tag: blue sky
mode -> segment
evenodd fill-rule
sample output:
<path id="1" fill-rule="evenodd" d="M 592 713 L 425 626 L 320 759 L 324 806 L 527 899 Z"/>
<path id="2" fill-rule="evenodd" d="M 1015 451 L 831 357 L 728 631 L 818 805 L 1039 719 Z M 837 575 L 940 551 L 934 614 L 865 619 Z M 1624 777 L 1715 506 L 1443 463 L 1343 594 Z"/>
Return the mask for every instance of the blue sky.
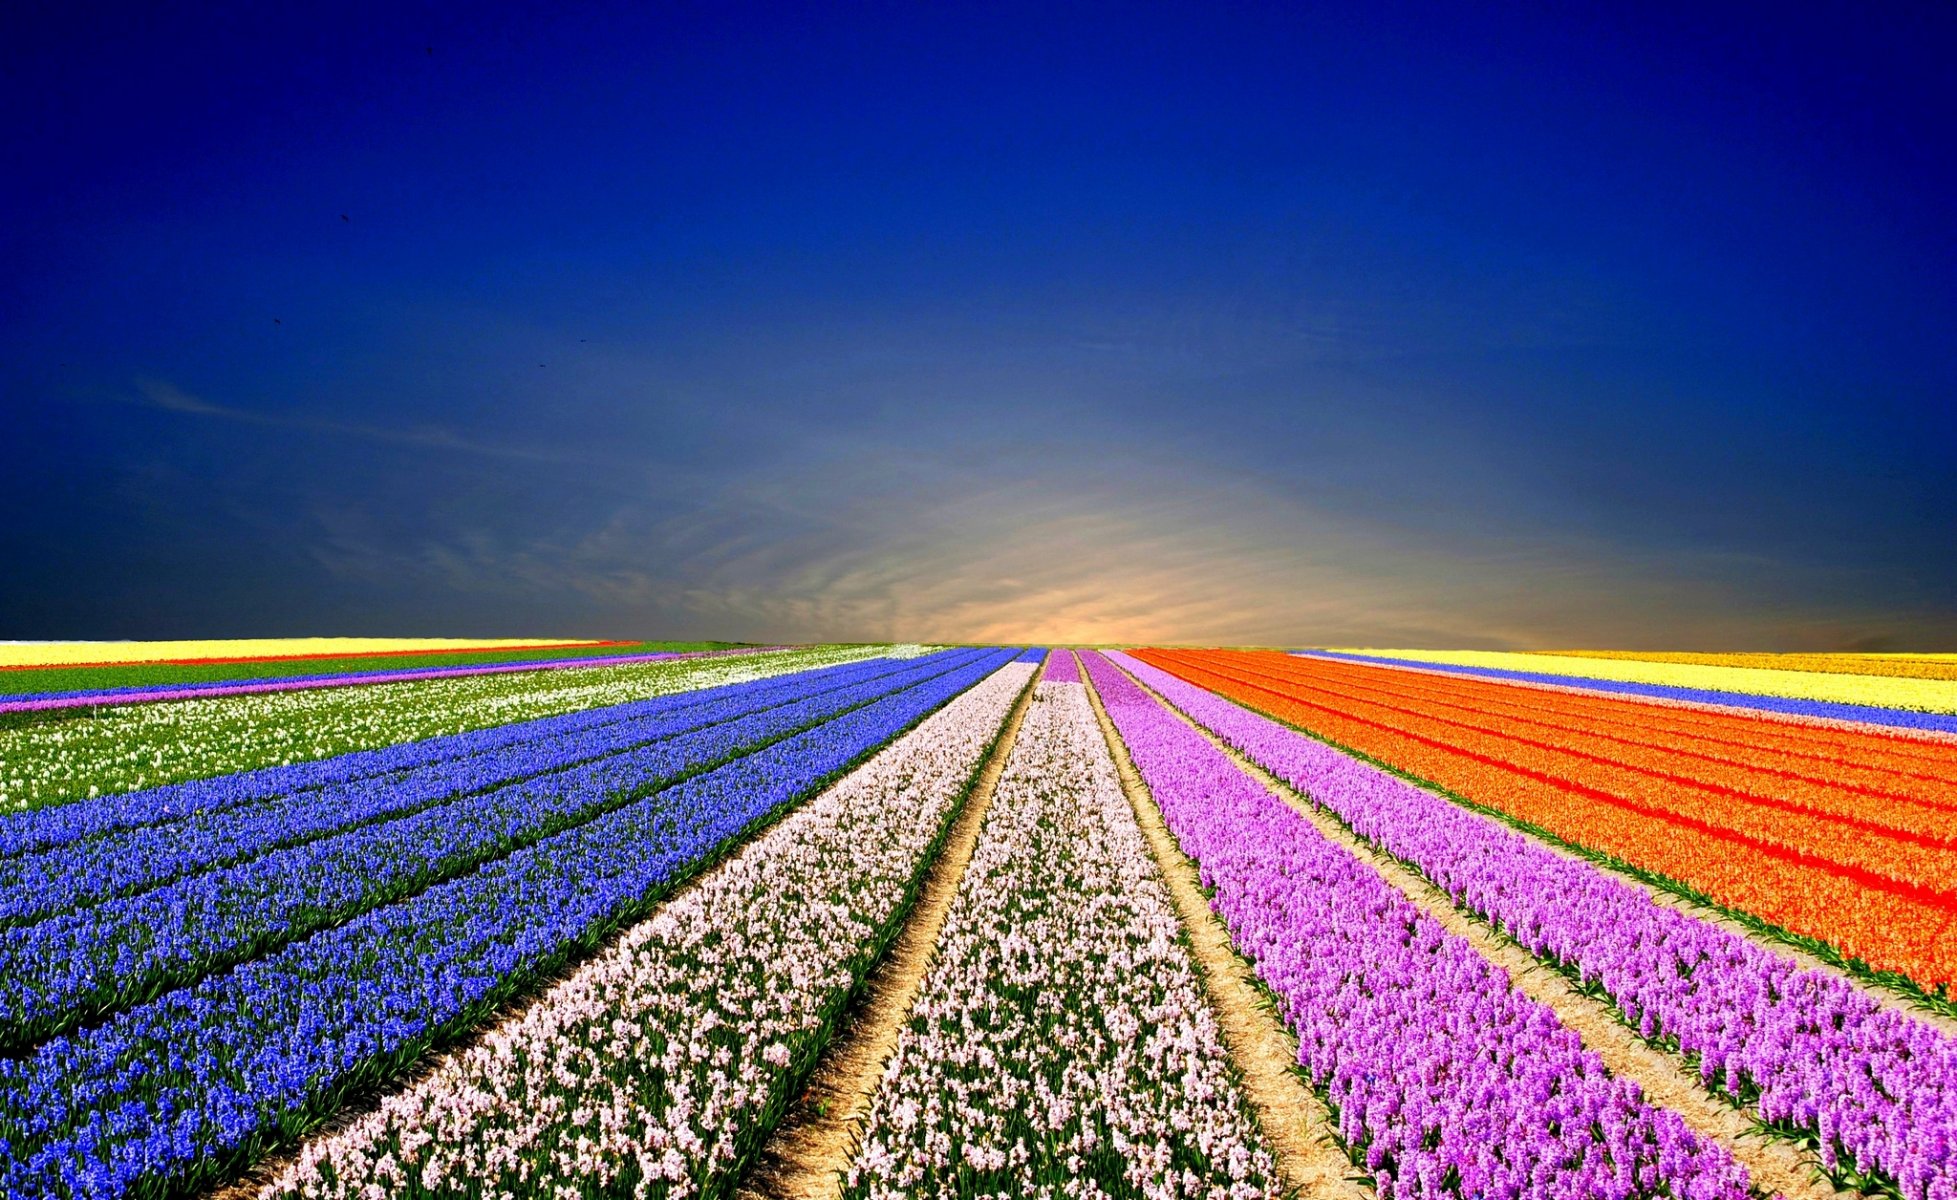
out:
<path id="1" fill-rule="evenodd" d="M 193 636 L 317 633 L 1148 640 L 1409 645 L 1956 648 L 1957 364 L 1956 85 L 1947 71 L 1957 25 L 1943 7 L 1683 6 L 1603 17 L 1493 6 L 581 6 L 577 12 L 351 4 L 316 11 L 258 4 L 143 15 L 54 4 L 5 17 L 0 248 L 0 404 L 8 428 L 0 637 Z"/>

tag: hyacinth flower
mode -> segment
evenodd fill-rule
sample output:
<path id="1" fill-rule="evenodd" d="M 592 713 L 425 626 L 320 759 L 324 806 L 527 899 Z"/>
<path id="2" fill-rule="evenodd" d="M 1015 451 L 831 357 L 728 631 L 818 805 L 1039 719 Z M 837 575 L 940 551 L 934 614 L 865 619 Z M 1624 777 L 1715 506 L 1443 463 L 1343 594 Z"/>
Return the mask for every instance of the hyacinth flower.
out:
<path id="1" fill-rule="evenodd" d="M 646 698 L 607 703 L 594 696 L 595 706 L 551 716 L 519 719 L 512 713 L 504 723 L 302 762 L 252 769 L 0 815 L 0 859 L 31 855 L 119 831 L 165 825 L 249 805 L 286 800 L 303 804 L 307 793 L 406 776 L 411 772 L 552 738 L 577 735 L 622 721 L 675 712 L 695 704 L 716 701 L 749 682 L 816 671 L 836 671 L 863 658 L 859 653 L 822 650 L 776 655 L 737 664 L 687 665 L 633 684 Z"/>
<path id="2" fill-rule="evenodd" d="M 1215 1196 L 1243 1200 L 1280 1194 L 1270 1152 L 1252 1125 L 1171 900 L 1123 792 L 1100 727 L 1079 682 L 1056 678 L 1050 658 L 943 926 L 937 952 L 877 1089 L 845 1194 L 855 1200 L 916 1196 Z"/>
<path id="3" fill-rule="evenodd" d="M 807 698 L 892 675 L 908 668 L 904 662 L 882 660 L 718 687 L 578 714 L 503 727 L 495 738 L 461 735 L 435 756 L 410 769 L 368 774 L 243 805 L 196 810 L 182 817 L 112 831 L 40 851 L 0 859 L 0 925 L 23 924 L 115 897 L 148 891 L 197 872 L 223 867 L 356 826 L 409 816 L 445 802 L 519 783 Z"/>
<path id="4" fill-rule="evenodd" d="M 1606 996 L 1639 1034 L 1688 1056 L 1707 1086 L 1755 1109 L 1762 1120 L 1793 1134 L 1813 1137 L 1825 1166 L 1886 1181 L 1910 1200 L 1957 1198 L 1957 1037 L 1875 998 L 1850 979 L 1810 968 L 1725 926 L 1659 902 L 1643 889 L 1575 858 L 1128 655 L 1109 656 L 1200 724 L 1311 799 L 1375 845 L 1423 873 L 1460 905 L 1482 917 L 1540 958 Z"/>
<path id="5" fill-rule="evenodd" d="M 561 1186 L 676 1198 L 723 1187 L 780 1117 L 846 1000 L 898 927 L 983 756 L 1036 667 L 1022 661 L 1008 664 L 755 841 L 509 1022 L 349 1127 L 310 1142 L 265 1193 L 267 1200 L 349 1200 L 370 1195 L 433 1196 L 471 1187 L 479 1193 L 541 1193 Z"/>
<path id="6" fill-rule="evenodd" d="M 1933 794 L 1917 805 L 1895 799 L 1870 807 L 1871 798 L 1825 782 L 1787 780 L 1782 769 L 1751 771 L 1747 791 L 1688 778 L 1688 761 L 1634 763 L 1571 734 L 1564 749 L 1555 733 L 1475 719 L 1427 699 L 1361 697 L 1350 674 L 1379 675 L 1373 668 L 1311 666 L 1284 655 L 1154 651 L 1142 653 L 1198 683 L 1287 720 L 1587 851 L 1615 859 L 1684 891 L 1820 944 L 1845 963 L 1860 957 L 1874 972 L 1896 972 L 1925 992 L 1957 981 L 1957 943 L 1941 935 L 1957 908 L 1957 849 L 1937 839 L 1952 832 L 1948 797 Z M 1859 811 L 1810 812 L 1825 791 L 1830 805 Z M 1337 687 L 1323 687 L 1328 672 L 1346 673 Z M 1950 760 L 1948 747 L 1916 747 Z M 1754 717 L 1738 728 L 1764 724 Z M 1743 719 L 1717 716 L 1731 726 Z"/>
<path id="7" fill-rule="evenodd" d="M 914 660 L 901 670 L 842 688 L 817 687 L 815 694 L 567 769 L 537 773 L 522 783 L 473 794 L 404 817 L 370 824 L 19 929 L 0 949 L 0 1048 L 19 1049 L 92 1015 L 126 1006 L 262 953 L 606 813 L 728 759 L 970 662 L 981 652 L 967 650 Z"/>
<path id="8" fill-rule="evenodd" d="M 0 781 L 0 810 L 25 809 L 251 769 L 282 766 L 517 721 L 641 699 L 697 685 L 691 681 L 732 682 L 796 669 L 773 661 L 773 654 L 708 660 L 673 660 L 632 665 L 469 677 L 333 689 L 199 699 L 102 709 L 89 720 L 0 728 L 0 758 L 9 768 Z M 831 661 L 903 654 L 901 647 L 833 649 Z"/>
<path id="9" fill-rule="evenodd" d="M 1505 973 L 1421 912 L 1370 865 L 1322 833 L 1098 653 L 1086 655 L 1088 670 L 1171 832 L 1198 866 L 1219 915 L 1300 1038 L 1300 1064 L 1334 1110 L 1340 1139 L 1384 1196 L 1674 1196 L 1742 1198 L 1748 1195 L 1748 1173 L 1722 1149 L 1693 1133 L 1676 1114 L 1646 1105 L 1635 1083 L 1612 1077 L 1553 1012 L 1516 991 Z"/>
<path id="10" fill-rule="evenodd" d="M 24 1058 L 0 1061 L 0 1140 L 9 1146 L 0 1181 L 9 1192 L 120 1195 L 193 1186 L 234 1169 L 330 1110 L 347 1091 L 391 1078 L 439 1038 L 473 1023 L 657 902 L 748 833 L 812 793 L 1014 657 L 1005 652 L 973 652 L 954 669 L 522 849 L 485 866 L 75 1033 L 52 1039 Z"/>

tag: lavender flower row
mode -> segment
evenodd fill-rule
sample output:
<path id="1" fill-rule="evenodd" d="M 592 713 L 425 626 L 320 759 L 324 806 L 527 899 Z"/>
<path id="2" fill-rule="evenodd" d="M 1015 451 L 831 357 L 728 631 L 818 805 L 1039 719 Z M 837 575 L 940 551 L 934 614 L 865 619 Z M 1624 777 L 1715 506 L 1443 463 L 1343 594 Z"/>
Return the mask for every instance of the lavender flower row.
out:
<path id="1" fill-rule="evenodd" d="M 896 1200 L 901 1197 L 1273 1197 L 1280 1194 L 1273 1158 L 1252 1123 L 1171 901 L 1121 788 L 1109 750 L 1083 688 L 1041 681 L 1000 780 L 909 1021 L 880 1080 L 845 1194 L 853 1200 Z"/>
<path id="2" fill-rule="evenodd" d="M 464 1026 L 639 913 L 745 832 L 819 787 L 1008 660 L 1012 652 L 997 652 L 516 852 L 473 872 L 113 1018 L 99 1027 L 50 1041 L 27 1058 L 0 1063 L 0 1186 L 10 1193 L 111 1197 L 162 1194 L 223 1175 L 316 1122 L 350 1089 L 388 1079 L 440 1035 Z"/>
<path id="3" fill-rule="evenodd" d="M 1646 892 L 1582 860 L 1558 854 L 1530 838 L 1128 656 L 1111 656 L 1194 719 L 1334 814 L 1361 836 L 1418 869 L 1468 910 L 1490 921 L 1532 953 L 1604 993 L 1638 1031 L 1695 1059 L 1706 1086 L 1752 1106 L 1764 1121 L 1809 1136 L 1826 1166 L 1890 1180 L 1908 1200 L 1953 1200 L 1957 1195 L 1957 1039 L 1874 998 L 1850 980 L 1800 964 L 1737 933 L 1657 902 Z"/>
<path id="4" fill-rule="evenodd" d="M 470 1188 L 481 1194 L 540 1194 L 562 1187 L 685 1198 L 724 1187 L 778 1119 L 851 992 L 900 922 L 955 808 L 1035 665 L 1014 660 L 758 839 L 528 1009 L 347 1129 L 312 1142 L 264 1193 L 266 1200 L 348 1200 L 378 1194 L 415 1200 Z"/>
<path id="5" fill-rule="evenodd" d="M 515 784 L 441 803 L 401 819 L 378 822 L 15 930 L 0 947 L 0 1049 L 17 1050 L 89 1016 L 128 1006 L 480 865 L 487 860 L 593 818 L 695 773 L 970 662 L 983 652 L 961 651 L 914 660 L 895 673 L 728 719 L 708 727 L 574 767 L 550 771 L 551 746 L 541 747 L 540 774 Z"/>
<path id="6" fill-rule="evenodd" d="M 1313 651 L 1300 656 L 1409 668 L 1503 680 L 1544 684 L 1694 704 L 1709 704 L 1791 715 L 1957 734 L 1957 715 L 1841 702 L 1809 700 L 1730 691 L 1599 679 L 1592 677 L 1442 663 L 1330 651 Z"/>
<path id="7" fill-rule="evenodd" d="M 578 723 L 555 720 L 533 724 L 532 735 L 462 758 L 448 758 L 404 772 L 364 777 L 327 787 L 73 842 L 39 853 L 0 860 L 0 926 L 38 920 L 113 897 L 146 891 L 195 873 L 241 862 L 269 852 L 375 821 L 406 816 L 442 802 L 619 753 L 765 709 L 907 670 L 907 662 L 876 659 L 845 667 L 735 685 L 609 710 L 632 709 L 631 714 Z"/>
<path id="8" fill-rule="evenodd" d="M 1299 1034 L 1301 1063 L 1335 1108 L 1340 1138 L 1372 1174 L 1382 1196 L 1745 1197 L 1748 1175 L 1725 1151 L 1693 1134 L 1676 1114 L 1646 1106 L 1635 1083 L 1613 1078 L 1554 1013 L 1516 991 L 1504 973 L 1420 911 L 1366 863 L 1325 836 L 1098 654 L 1089 653 L 1088 670 L 1167 823 L 1214 893 L 1214 905 Z"/>
<path id="9" fill-rule="evenodd" d="M 328 758 L 249 770 L 72 802 L 24 812 L 0 813 L 0 857 L 31 853 L 114 831 L 156 824 L 449 761 L 528 742 L 565 735 L 716 698 L 749 681 L 864 660 L 865 653 L 852 649 L 816 649 L 735 662 L 684 662 L 645 676 L 636 685 L 644 698 L 347 753 Z"/>

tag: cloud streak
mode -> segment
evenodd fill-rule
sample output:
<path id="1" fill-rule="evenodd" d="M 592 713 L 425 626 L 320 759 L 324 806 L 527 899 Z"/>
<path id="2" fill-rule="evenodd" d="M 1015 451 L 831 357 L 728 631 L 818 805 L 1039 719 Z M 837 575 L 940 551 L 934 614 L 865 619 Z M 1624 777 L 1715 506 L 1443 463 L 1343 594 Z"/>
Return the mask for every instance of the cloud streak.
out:
<path id="1" fill-rule="evenodd" d="M 439 424 L 397 428 L 297 415 L 268 414 L 211 402 L 164 381 L 144 378 L 136 383 L 136 393 L 129 402 L 158 411 L 220 420 L 258 427 L 327 435 L 420 450 L 435 450 L 488 458 L 542 463 L 572 461 L 569 456 L 540 449 L 486 443 L 463 436 Z"/>

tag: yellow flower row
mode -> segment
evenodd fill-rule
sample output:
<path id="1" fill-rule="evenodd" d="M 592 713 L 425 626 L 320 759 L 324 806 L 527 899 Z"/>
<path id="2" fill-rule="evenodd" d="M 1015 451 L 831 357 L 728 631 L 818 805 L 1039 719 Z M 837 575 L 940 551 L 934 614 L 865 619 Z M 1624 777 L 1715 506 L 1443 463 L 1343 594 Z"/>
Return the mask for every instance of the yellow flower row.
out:
<path id="1" fill-rule="evenodd" d="M 1949 680 L 1957 680 L 1957 655 L 1858 654 L 1844 653 L 1710 653 L 1595 650 L 1576 650 L 1538 653 L 1615 660 L 1631 660 L 1714 666 L 1747 667 L 1825 673 Z"/>
<path id="2" fill-rule="evenodd" d="M 407 638 L 314 637 L 161 641 L 0 642 L 0 666 L 58 666 L 88 663 L 142 663 L 200 659 L 242 659 L 272 657 L 350 656 L 401 651 L 490 649 L 545 645 L 590 644 L 590 639 L 527 638 L 523 639 Z"/>
<path id="3" fill-rule="evenodd" d="M 1943 713 L 1957 713 L 1957 679 L 1900 677 L 1889 675 L 1827 673 L 1809 670 L 1625 658 L 1609 658 L 1563 653 L 1374 649 L 1351 649 L 1344 652 L 1439 664 L 1567 675 L 1603 680 L 1724 691 L 1815 701 L 1879 706 Z"/>

